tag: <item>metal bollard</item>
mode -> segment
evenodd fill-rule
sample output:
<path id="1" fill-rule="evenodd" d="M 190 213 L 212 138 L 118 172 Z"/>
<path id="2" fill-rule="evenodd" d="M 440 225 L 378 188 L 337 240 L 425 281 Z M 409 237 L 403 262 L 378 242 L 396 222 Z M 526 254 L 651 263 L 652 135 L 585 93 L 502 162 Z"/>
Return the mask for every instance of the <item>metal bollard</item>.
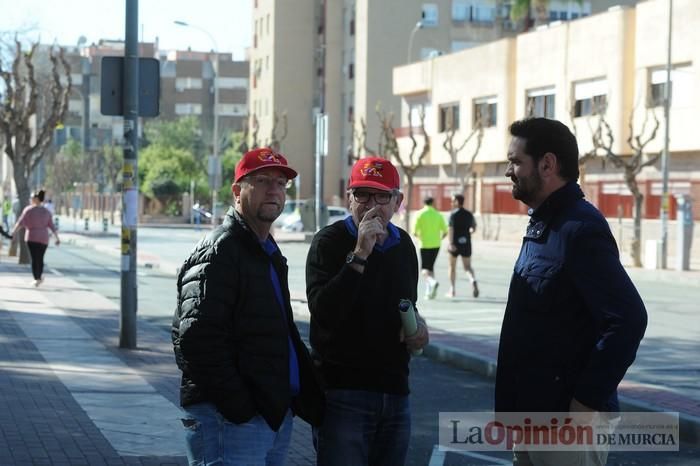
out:
<path id="1" fill-rule="evenodd" d="M 103 218 L 102 223 L 102 229 L 104 233 L 108 232 L 108 220 L 107 218 Z"/>
<path id="2" fill-rule="evenodd" d="M 89 218 L 85 217 L 87 218 L 84 218 L 84 230 L 87 231 L 89 230 Z"/>

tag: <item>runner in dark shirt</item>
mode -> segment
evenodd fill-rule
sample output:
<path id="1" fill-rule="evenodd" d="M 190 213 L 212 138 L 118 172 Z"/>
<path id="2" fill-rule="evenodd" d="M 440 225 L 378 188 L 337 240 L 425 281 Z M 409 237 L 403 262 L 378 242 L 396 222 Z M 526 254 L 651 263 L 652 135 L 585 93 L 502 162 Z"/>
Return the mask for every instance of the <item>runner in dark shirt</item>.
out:
<path id="1" fill-rule="evenodd" d="M 464 269 L 469 275 L 473 288 L 472 292 L 475 299 L 479 294 L 479 290 L 474 272 L 471 266 L 471 257 L 472 253 L 471 240 L 471 234 L 475 232 L 476 228 L 476 223 L 474 217 L 471 212 L 463 208 L 464 196 L 460 194 L 453 195 L 452 204 L 453 210 L 449 218 L 449 230 L 448 235 L 450 243 L 448 248 L 449 254 L 449 268 L 448 272 L 451 286 L 447 296 L 452 297 L 456 296 L 455 277 L 456 279 L 456 265 L 457 257 L 461 256 Z"/>

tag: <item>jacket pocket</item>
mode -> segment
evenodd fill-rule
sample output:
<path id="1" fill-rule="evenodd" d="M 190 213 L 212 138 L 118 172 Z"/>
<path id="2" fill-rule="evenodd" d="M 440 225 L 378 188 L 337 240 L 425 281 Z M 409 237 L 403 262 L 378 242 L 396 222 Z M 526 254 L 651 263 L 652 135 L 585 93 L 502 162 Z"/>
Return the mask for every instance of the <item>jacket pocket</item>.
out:
<path id="1" fill-rule="evenodd" d="M 520 292 L 528 311 L 535 312 L 548 312 L 552 311 L 560 275 L 562 268 L 561 263 L 553 262 L 536 261 L 528 264 L 520 273 Z"/>

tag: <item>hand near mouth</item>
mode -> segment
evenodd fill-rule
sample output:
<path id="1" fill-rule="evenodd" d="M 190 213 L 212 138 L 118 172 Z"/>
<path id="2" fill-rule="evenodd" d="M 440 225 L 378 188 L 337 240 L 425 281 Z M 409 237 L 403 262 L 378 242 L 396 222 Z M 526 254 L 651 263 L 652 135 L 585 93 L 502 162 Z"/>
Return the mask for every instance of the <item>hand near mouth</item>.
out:
<path id="1" fill-rule="evenodd" d="M 381 206 L 375 206 L 366 212 L 363 216 L 358 227 L 358 238 L 354 253 L 360 257 L 364 258 L 368 257 L 376 243 L 382 239 L 386 231 L 381 214 Z"/>

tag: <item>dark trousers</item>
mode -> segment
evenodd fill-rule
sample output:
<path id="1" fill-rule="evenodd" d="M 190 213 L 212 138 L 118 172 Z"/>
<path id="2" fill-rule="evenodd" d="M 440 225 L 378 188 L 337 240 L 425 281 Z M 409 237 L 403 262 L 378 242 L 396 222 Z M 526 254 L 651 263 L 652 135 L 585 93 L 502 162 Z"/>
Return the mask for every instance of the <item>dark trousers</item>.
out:
<path id="1" fill-rule="evenodd" d="M 32 264 L 32 273 L 35 280 L 41 279 L 43 273 L 44 263 L 44 255 L 46 251 L 48 245 L 46 244 L 35 242 L 27 242 L 31 258 Z"/>

